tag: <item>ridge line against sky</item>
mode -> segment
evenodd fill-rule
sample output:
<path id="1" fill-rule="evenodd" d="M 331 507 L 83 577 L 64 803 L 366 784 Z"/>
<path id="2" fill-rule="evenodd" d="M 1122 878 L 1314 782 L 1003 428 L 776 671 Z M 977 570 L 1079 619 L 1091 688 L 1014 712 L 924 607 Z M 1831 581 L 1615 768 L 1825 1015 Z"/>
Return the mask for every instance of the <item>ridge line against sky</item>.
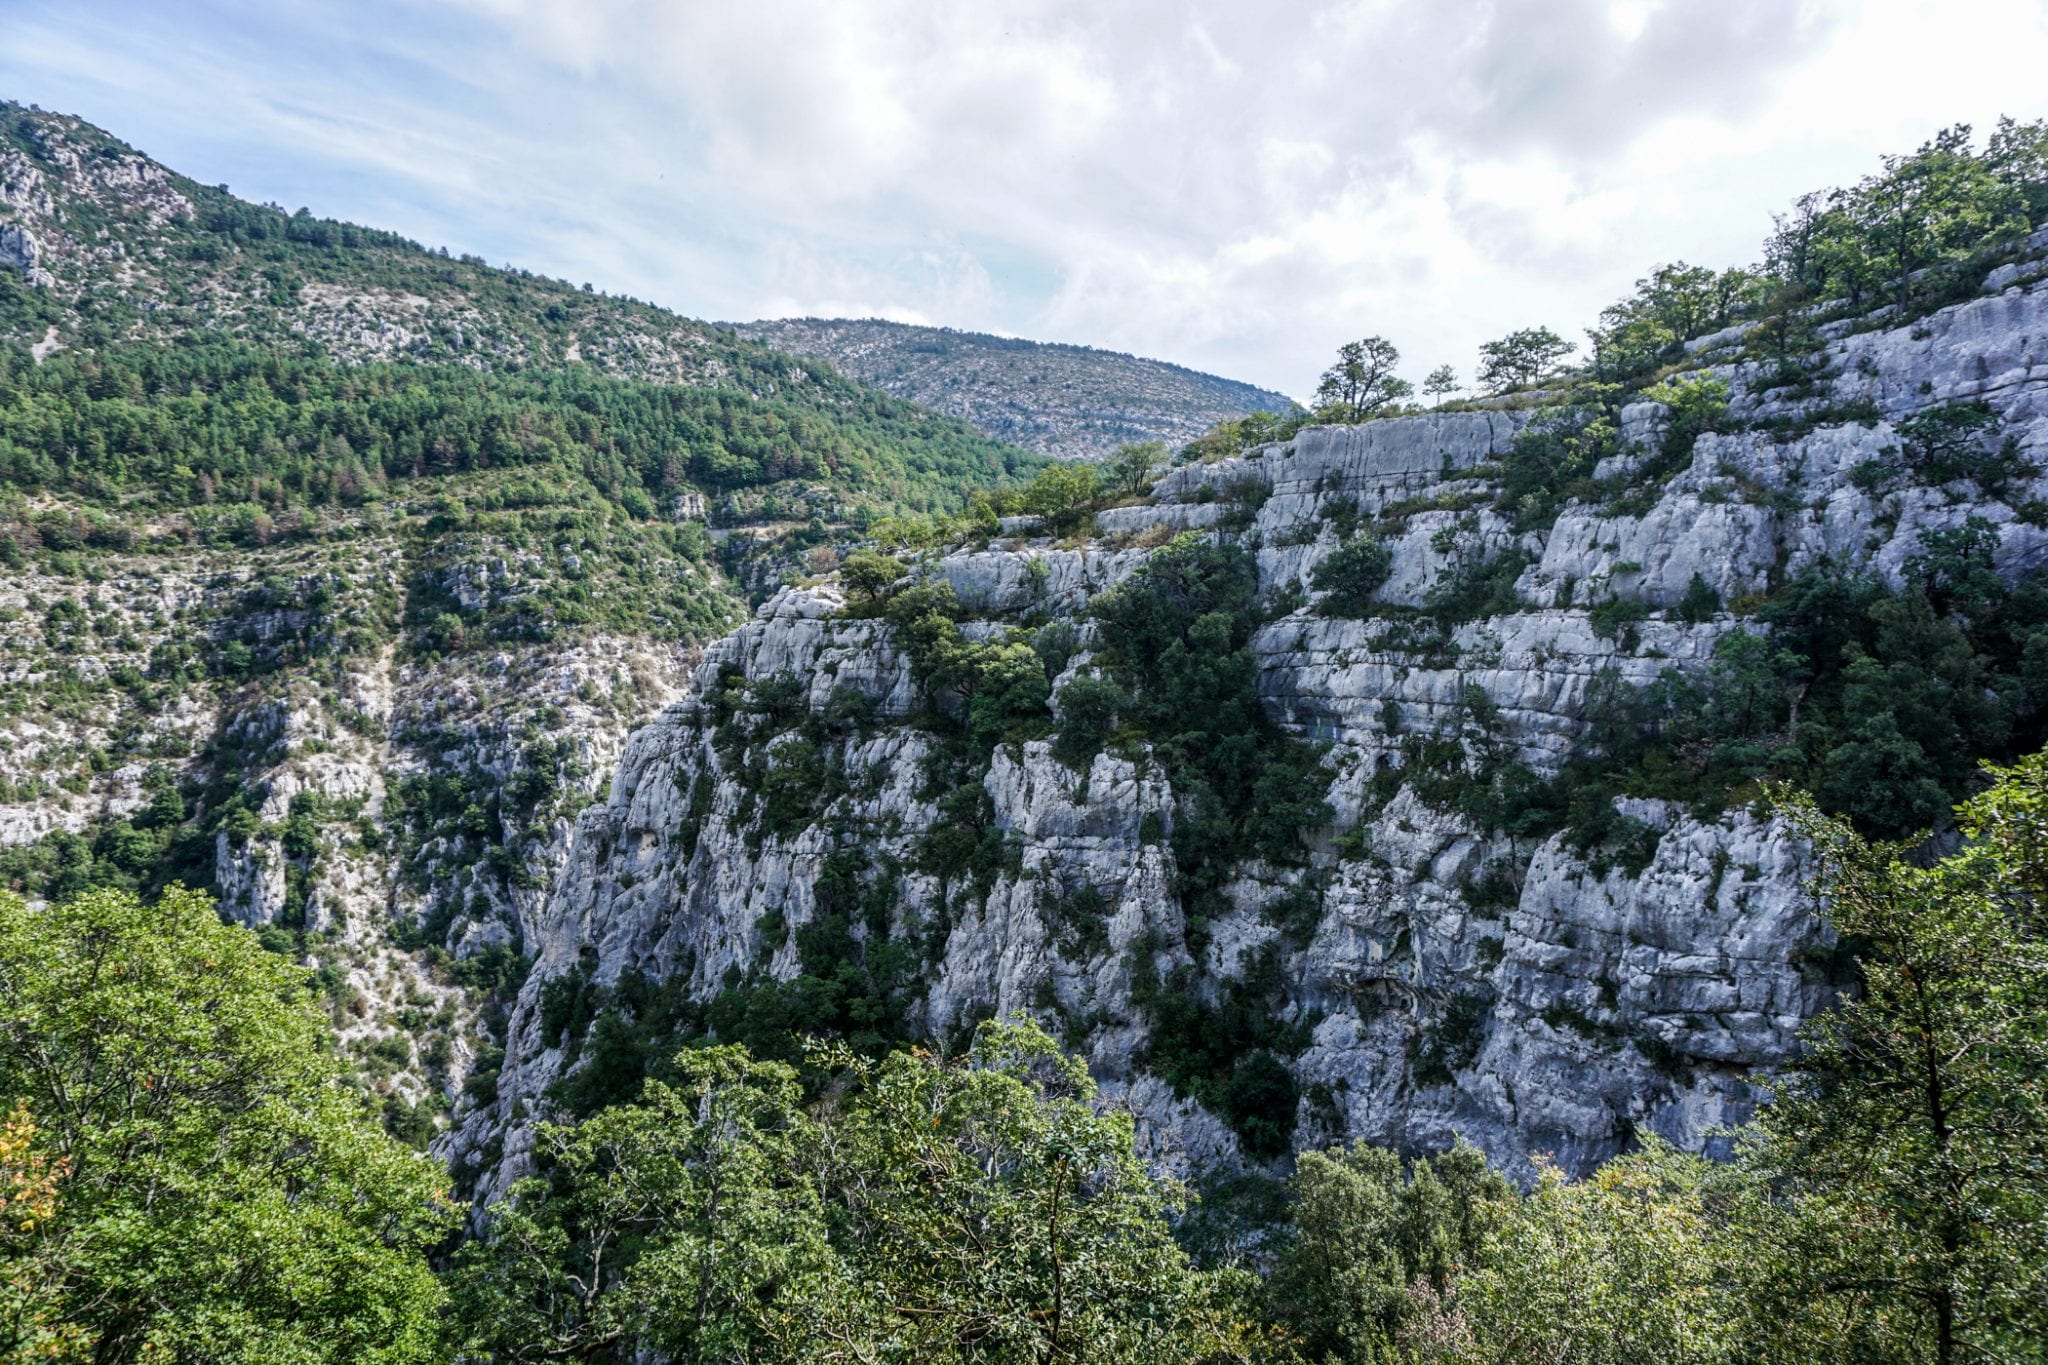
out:
<path id="1" fill-rule="evenodd" d="M 1 1 L 0 94 L 85 117 L 194 179 L 656 302 L 698 318 L 874 316 L 1109 348 L 1304 395 L 1340 341 L 1375 332 L 1398 343 L 1411 379 L 1444 362 L 1468 376 L 1480 341 L 1539 322 L 1573 337 L 1655 263 L 1681 258 L 1715 267 L 1754 261 L 1774 212 L 1801 191 L 1851 181 L 1950 123 L 2048 115 L 2048 5 L 2020 0 L 1941 6 L 1916 0 L 1547 0 L 1543 3 L 1146 3 L 870 0 L 713 6 L 660 0 L 187 0 L 176 7 L 133 0 Z"/>

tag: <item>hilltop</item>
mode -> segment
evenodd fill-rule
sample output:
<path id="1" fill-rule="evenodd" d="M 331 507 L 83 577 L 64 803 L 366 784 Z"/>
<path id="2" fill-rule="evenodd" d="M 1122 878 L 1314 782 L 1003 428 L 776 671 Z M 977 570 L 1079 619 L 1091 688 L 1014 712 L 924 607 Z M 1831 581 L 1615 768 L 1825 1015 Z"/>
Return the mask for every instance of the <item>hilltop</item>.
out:
<path id="1" fill-rule="evenodd" d="M 736 325 L 735 332 L 784 351 L 828 362 L 845 375 L 969 422 L 989 437 L 1059 458 L 1099 458 L 1124 443 L 1159 440 L 1177 448 L 1220 422 L 1260 411 L 1285 413 L 1296 405 L 1286 395 L 1165 362 L 1084 346 L 1039 342 L 938 327 L 908 325 L 880 320 L 801 318 Z"/>
<path id="2" fill-rule="evenodd" d="M 93 379 L 90 399 L 130 405 L 126 426 L 178 425 L 199 416 L 176 401 L 227 383 L 258 383 L 295 410 L 288 419 L 269 404 L 238 413 L 265 429 L 181 435 L 180 469 L 95 470 L 87 482 L 17 460 L 10 482 L 104 502 L 114 492 L 185 504 L 226 482 L 273 479 L 288 502 L 320 501 L 303 461 L 262 459 L 267 435 L 292 454 L 323 445 L 322 476 L 333 472 L 336 439 L 372 464 L 355 481 L 565 462 L 586 465 L 603 452 L 602 491 L 632 503 L 701 494 L 720 501 L 726 521 L 800 513 L 853 521 L 889 511 L 957 506 L 967 490 L 1000 482 L 1037 461 L 947 418 L 719 328 L 646 303 L 419 245 L 393 233 L 250 202 L 172 171 L 85 120 L 0 104 L 0 338 L 7 343 L 8 387 L 56 391 L 78 370 L 132 372 L 133 380 Z M 396 421 L 413 439 L 392 441 L 393 412 L 370 419 L 358 404 L 413 391 Z M 9 430 L 16 447 L 45 442 L 46 427 Z M 194 443 L 221 462 L 216 469 L 192 458 Z"/>

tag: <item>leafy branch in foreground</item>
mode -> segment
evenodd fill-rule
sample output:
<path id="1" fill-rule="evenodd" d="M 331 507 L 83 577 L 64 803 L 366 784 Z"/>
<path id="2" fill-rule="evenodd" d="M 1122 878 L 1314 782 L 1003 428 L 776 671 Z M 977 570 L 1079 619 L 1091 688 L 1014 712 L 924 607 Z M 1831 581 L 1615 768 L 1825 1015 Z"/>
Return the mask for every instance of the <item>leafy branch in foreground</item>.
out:
<path id="1" fill-rule="evenodd" d="M 1998 783 L 1958 811 L 1971 844 L 1928 867 L 1905 845 L 1865 842 L 1846 824 L 1798 803 L 1792 817 L 1815 845 L 1830 922 L 1858 954 L 1858 990 L 1806 1027 L 1807 1053 L 1796 1069 L 1778 1080 L 1759 1124 L 1757 1168 L 1786 1191 L 1785 1218 L 1766 1223 L 1775 1271 L 1763 1284 L 1786 1353 L 1853 1348 L 1895 1360 L 2017 1359 L 2026 1342 L 2048 1341 L 2048 1090 L 2048 939 L 2040 890 L 2048 876 L 2037 834 L 2048 799 L 2048 755 L 1992 772 Z"/>

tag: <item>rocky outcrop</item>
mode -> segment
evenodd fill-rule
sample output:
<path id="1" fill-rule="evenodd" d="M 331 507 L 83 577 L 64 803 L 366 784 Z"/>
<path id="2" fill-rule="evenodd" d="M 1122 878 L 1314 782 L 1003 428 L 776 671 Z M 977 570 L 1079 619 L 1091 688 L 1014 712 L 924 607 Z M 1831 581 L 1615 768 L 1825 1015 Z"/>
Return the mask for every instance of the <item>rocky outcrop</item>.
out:
<path id="1" fill-rule="evenodd" d="M 308 545 L 97 555 L 84 573 L 46 566 L 14 570 L 0 585 L 0 856 L 35 847 L 60 864 L 89 847 L 131 874 L 138 869 L 117 847 L 140 830 L 188 845 L 172 875 L 216 890 L 223 915 L 259 931 L 304 929 L 302 960 L 319 973 L 336 1026 L 368 1089 L 411 1105 L 456 1094 L 488 1035 L 478 1016 L 489 1003 L 461 980 L 460 964 L 500 945 L 516 958 L 568 853 L 575 812 L 604 791 L 631 729 L 680 695 L 696 652 L 670 641 L 601 636 L 434 658 L 407 657 L 397 636 L 415 545 L 369 534 L 350 541 L 345 557 Z M 554 787 L 528 807 L 435 814 L 418 797 L 454 782 L 481 794 L 518 784 L 545 740 Z M 473 613 L 490 605 L 485 592 L 456 606 Z M 167 796 L 177 813 L 160 816 L 152 803 Z"/>
<path id="2" fill-rule="evenodd" d="M 1499 463 L 1528 417 L 1513 411 L 1454 413 L 1304 431 L 1289 443 L 1167 473 L 1144 504 L 1101 512 L 1089 546 L 1016 538 L 958 548 L 920 567 L 983 618 L 978 639 L 1024 622 L 1072 621 L 1085 660 L 1088 600 L 1127 579 L 1172 534 L 1231 534 L 1256 547 L 1262 588 L 1279 612 L 1254 638 L 1264 700 L 1283 725 L 1330 745 L 1322 770 L 1337 817 L 1303 867 L 1240 867 L 1223 917 L 1193 925 L 1178 898 L 1169 837 L 1176 802 L 1164 769 L 1141 750 L 1070 770 L 1040 740 L 996 750 L 979 778 L 1005 859 L 970 895 L 917 871 L 919 843 L 947 817 L 921 776 L 934 741 L 914 724 L 916 688 L 884 625 L 843 616 L 831 591 L 788 590 L 704 658 L 689 698 L 631 740 L 609 798 L 579 821 L 567 870 L 535 928 L 541 952 L 515 1018 L 498 1105 L 466 1115 L 454 1147 L 469 1160 L 500 1136 L 505 1159 L 484 1187 L 521 1169 L 520 1114 L 537 1110 L 567 1054 L 541 1044 L 535 1006 L 560 972 L 684 974 L 702 997 L 755 969 L 786 977 L 799 967 L 786 932 L 817 913 L 819 867 L 838 848 L 895 868 L 889 928 L 928 945 L 912 1022 L 934 1038 L 992 1011 L 1030 1010 L 1061 1025 L 1167 1164 L 1235 1159 L 1238 1141 L 1223 1123 L 1146 1071 L 1148 1012 L 1132 988 L 1140 964 L 1192 964 L 1203 992 L 1278 964 L 1281 1008 L 1307 1035 L 1288 1065 L 1300 1088 L 1297 1143 L 1361 1137 L 1412 1149 L 1469 1137 L 1523 1176 L 1542 1153 L 1579 1172 L 1650 1131 L 1688 1148 L 1712 1148 L 1756 1103 L 1749 1078 L 1790 1056 L 1798 1026 L 1830 997 L 1815 963 L 1830 945 L 1809 894 L 1803 845 L 1776 817 L 1735 808 L 1715 817 L 1639 800 L 1616 812 L 1643 831 L 1643 858 L 1629 865 L 1575 851 L 1564 836 L 1519 842 L 1432 806 L 1398 775 L 1405 739 L 1475 726 L 1540 772 L 1555 771 L 1581 735 L 1596 680 L 1636 683 L 1703 666 L 1726 630 L 1764 628 L 1741 610 L 1806 563 L 1866 565 L 1895 582 L 1926 534 L 1983 517 L 2009 576 L 2042 562 L 2039 466 L 1995 497 L 1972 485 L 1875 487 L 1858 468 L 1897 455 L 1899 422 L 1944 401 L 1985 401 L 2024 460 L 2048 447 L 2048 291 L 1999 278 L 1991 294 L 1899 329 L 1843 333 L 1822 358 L 1828 381 L 1795 403 L 1774 395 L 1732 335 L 1699 353 L 1730 391 L 1730 423 L 1695 442 L 1674 472 L 1625 501 L 1569 505 L 1548 529 L 1519 532 L 1493 508 Z M 825 743 L 844 774 L 833 796 L 797 826 L 765 832 L 707 699 L 721 689 L 785 686 L 791 678 L 810 717 L 864 698 L 865 725 Z M 1335 620 L 1316 611 L 1313 569 L 1359 521 L 1379 525 L 1392 558 L 1382 601 L 1413 607 L 1462 564 L 1520 557 L 1513 610 L 1467 621 L 1424 649 L 1382 620 Z M 1648 464 L 1667 430 L 1662 408 L 1642 403 L 1624 415 L 1630 469 Z M 1730 606 L 1686 621 L 1668 610 L 1699 580 Z M 1644 604 L 1629 630 L 1596 630 L 1595 607 L 1628 598 Z M 1086 887 L 1099 919 L 1077 934 L 1069 907 Z"/>
<path id="3" fill-rule="evenodd" d="M 34 287 L 44 287 L 54 283 L 54 277 L 41 265 L 42 251 L 41 243 L 28 229 L 18 223 L 0 224 L 0 265 L 15 268 L 24 284 Z"/>
<path id="4" fill-rule="evenodd" d="M 781 589 L 781 564 L 730 537 L 725 557 L 761 609 L 701 655 L 646 616 L 549 617 L 547 582 L 594 578 L 579 549 L 428 530 L 398 499 L 329 537 L 26 555 L 0 583 L 0 844 L 64 868 L 83 848 L 117 869 L 173 829 L 180 866 L 216 882 L 226 912 L 314 967 L 371 1087 L 406 1101 L 465 1092 L 443 1145 L 487 1195 L 524 1170 L 531 1126 L 587 1057 L 564 987 L 659 983 L 699 1004 L 806 969 L 806 930 L 836 920 L 862 968 L 893 951 L 895 1024 L 943 1045 L 990 1012 L 1030 1010 L 1062 1031 L 1168 1167 L 1247 1159 L 1238 1130 L 1166 1080 L 1157 1057 L 1160 979 L 1198 1006 L 1263 1011 L 1297 1101 L 1276 1118 L 1298 1146 L 1356 1136 L 1415 1149 L 1467 1136 L 1523 1177 L 1544 1153 L 1581 1172 L 1649 1131 L 1703 1149 L 1756 1103 L 1749 1077 L 1788 1058 L 1799 1024 L 1827 1001 L 1829 941 L 1808 894 L 1800 841 L 1766 812 L 1619 801 L 1628 853 L 1482 828 L 1416 771 L 1419 744 L 1552 775 L 1583 742 L 1602 692 L 1701 668 L 1793 573 L 1825 561 L 1902 583 L 1934 535 L 1974 525 L 2009 578 L 2048 560 L 2048 237 L 1965 303 L 1888 326 L 1880 315 L 1829 322 L 1792 379 L 1737 327 L 1689 346 L 1690 375 L 1726 385 L 1727 420 L 1680 448 L 1664 405 L 1638 401 L 1616 415 L 1623 442 L 1593 472 L 1609 489 L 1539 517 L 1503 495 L 1504 463 L 1536 414 L 1510 405 L 1302 431 L 1287 442 L 1169 471 L 1148 494 L 1058 541 L 1027 517 L 905 568 L 953 591 L 976 642 L 1030 634 L 1056 666 L 1055 715 L 1101 643 L 1089 609 L 1177 536 L 1228 537 L 1253 551 L 1265 614 L 1251 641 L 1262 701 L 1280 727 L 1325 747 L 1313 780 L 1334 815 L 1290 863 L 1234 865 L 1215 898 L 1189 904 L 1172 839 L 1182 812 L 1168 762 L 1136 741 L 1070 767 L 1040 738 L 970 755 L 926 724 L 917 677 L 889 625 L 852 613 L 830 583 Z M 279 303 L 208 214 L 287 216 L 187 182 L 76 120 L 16 112 L 0 152 L 0 264 L 50 292 L 37 358 L 89 342 L 79 301 L 118 285 L 133 341 L 227 330 L 348 360 L 427 358 L 485 367 L 591 365 L 618 375 L 717 385 L 766 353 L 665 313 L 375 239 Z M 1948 403 L 1984 404 L 2009 461 L 1998 485 L 1895 475 L 1906 423 Z M 662 514 L 727 521 L 826 518 L 848 490 L 781 486 L 674 497 Z M 1365 525 L 1388 551 L 1373 620 L 1326 614 L 1316 569 Z M 1063 452 L 1171 432 L 1033 393 Z M 506 989 L 530 955 L 493 1084 L 461 1084 L 486 1037 L 468 970 Z M 747 371 L 772 387 L 840 381 L 781 361 Z M 1478 588 L 1454 621 L 1422 611 L 1466 579 Z M 671 586 L 723 592 L 703 565 L 673 567 Z M 490 622 L 532 604 L 531 633 Z"/>

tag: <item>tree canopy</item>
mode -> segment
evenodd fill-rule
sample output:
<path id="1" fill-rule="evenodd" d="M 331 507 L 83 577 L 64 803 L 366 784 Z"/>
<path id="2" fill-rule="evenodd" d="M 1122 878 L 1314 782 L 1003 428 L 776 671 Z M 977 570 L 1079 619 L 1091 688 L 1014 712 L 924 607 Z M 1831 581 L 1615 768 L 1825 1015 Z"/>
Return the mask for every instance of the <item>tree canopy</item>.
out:
<path id="1" fill-rule="evenodd" d="M 1384 337 L 1371 336 L 1341 345 L 1336 362 L 1321 375 L 1317 391 L 1317 416 L 1321 421 L 1360 422 L 1412 394 L 1413 386 L 1393 373 L 1401 355 L 1395 345 Z"/>
<path id="2" fill-rule="evenodd" d="M 497 373 L 456 364 L 377 363 L 350 366 L 234 341 L 197 341 L 179 346 L 129 344 L 35 360 L 25 345 L 0 346 L 0 477 L 13 487 L 108 502 L 141 497 L 168 509 L 247 504 L 273 515 L 289 507 L 354 505 L 378 496 L 392 483 L 427 474 L 518 468 L 583 477 L 645 517 L 681 488 L 723 491 L 795 479 L 832 482 L 848 499 L 926 512 L 956 510 L 968 492 L 1042 465 L 1043 460 L 992 442 L 959 423 L 789 359 L 765 358 L 728 388 L 701 388 L 601 375 L 585 368 Z"/>
<path id="3" fill-rule="evenodd" d="M 1780 1349 L 1790 1354 L 1831 1352 L 1905 1361 L 2019 1360 L 2048 1340 L 2048 1096 L 2039 1081 L 2048 1071 L 2048 874 L 2036 833 L 2048 797 L 2048 754 L 1991 772 L 1998 781 L 1960 811 L 1970 844 L 1929 866 L 1909 846 L 1866 842 L 1843 822 L 1795 805 L 1795 817 L 1814 843 L 1832 926 L 1858 949 L 1855 992 L 1806 1027 L 1803 1059 L 1780 1079 L 1758 1125 L 1755 1162 L 1783 1194 L 1783 1216 L 1763 1223 L 1773 1274 L 1762 1283 Z"/>
<path id="4" fill-rule="evenodd" d="M 1033 1024 L 986 1023 L 962 1058 L 901 1050 L 874 1064 L 842 1052 L 826 1060 L 841 1076 L 831 1104 L 806 1111 L 791 1067 L 753 1062 L 732 1046 L 685 1053 L 674 1086 L 654 1083 L 639 1103 L 611 1109 L 571 1129 L 542 1129 L 543 1173 L 519 1185 L 464 1254 L 455 1280 L 464 1347 L 498 1360 L 633 1360 L 649 1350 L 689 1361 L 812 1360 L 959 1362 L 963 1365 L 1240 1359 L 1250 1330 L 1234 1315 L 1241 1277 L 1195 1269 L 1169 1231 L 1179 1191 L 1149 1174 L 1135 1152 L 1129 1115 L 1097 1112 L 1087 1071 Z"/>
<path id="5" fill-rule="evenodd" d="M 425 1255 L 455 1224 L 439 1165 L 387 1137 L 360 1098 L 345 1087 L 308 996 L 307 972 L 263 948 L 249 931 L 221 923 L 208 897 L 174 888 L 152 906 L 123 891 L 99 890 L 42 909 L 0 892 L 0 1092 L 16 1106 L 15 1130 L 34 1159 L 45 1208 L 7 1231 L 0 1282 L 33 1285 L 43 1322 L 31 1329 L 14 1322 L 12 1351 L 33 1353 L 33 1334 L 56 1339 L 57 1357 L 109 1362 L 158 1360 L 404 1362 L 435 1360 L 443 1295 Z"/>
<path id="6" fill-rule="evenodd" d="M 984 1024 L 965 1054 L 813 1048 L 802 1071 L 725 1044 L 686 1048 L 634 1098 L 536 1131 L 533 1173 L 491 1208 L 438 1282 L 427 1254 L 454 1226 L 435 1163 L 386 1139 L 337 1077 L 297 969 L 219 919 L 206 898 L 174 888 L 155 905 L 106 889 L 51 907 L 0 899 L 0 1306 L 11 1360 L 230 1361 L 639 1360 L 650 1352 L 679 1361 L 1197 1362 L 1284 1365 L 1596 1365 L 2027 1361 L 2048 1334 L 2048 966 L 2048 754 L 2004 768 L 1959 814 L 1969 842 L 1947 856 L 1876 842 L 1796 799 L 1786 809 L 1818 850 L 1816 894 L 1855 964 L 1854 989 L 1807 1026 L 1808 1049 L 1725 1165 L 1677 1152 L 1653 1139 L 1577 1182 L 1547 1168 L 1524 1193 L 1469 1148 L 1409 1158 L 1361 1143 L 1300 1155 L 1274 1224 L 1223 1267 L 1199 1263 L 1176 1237 L 1187 1192 L 1147 1169 L 1130 1115 L 1101 1107 L 1085 1066 L 1021 1018 Z"/>
<path id="7" fill-rule="evenodd" d="M 1478 382 L 1494 394 L 1534 385 L 1551 375 L 1555 369 L 1576 348 L 1548 328 L 1540 326 L 1518 330 L 1481 346 Z"/>

